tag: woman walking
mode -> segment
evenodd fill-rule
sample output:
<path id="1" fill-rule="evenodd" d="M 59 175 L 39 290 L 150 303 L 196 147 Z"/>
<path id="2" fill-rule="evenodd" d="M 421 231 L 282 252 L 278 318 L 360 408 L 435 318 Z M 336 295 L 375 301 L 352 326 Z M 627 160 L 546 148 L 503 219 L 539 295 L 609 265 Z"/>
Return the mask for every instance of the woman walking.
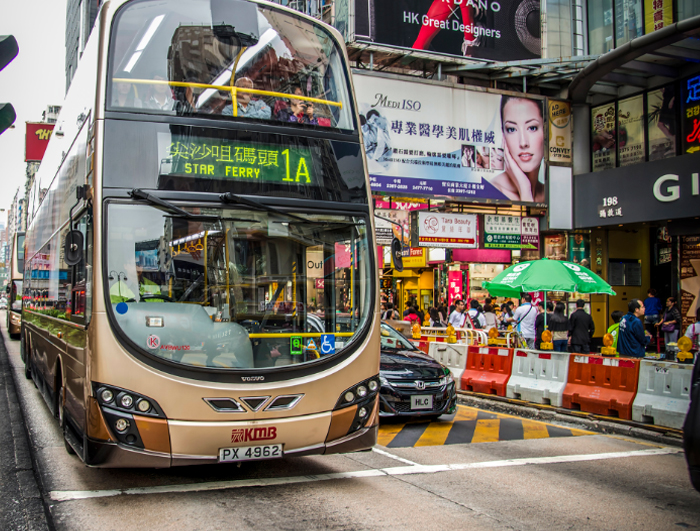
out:
<path id="1" fill-rule="evenodd" d="M 676 343 L 681 325 L 681 316 L 677 306 L 676 308 L 677 302 L 674 297 L 669 297 L 666 302 L 666 308 L 664 312 L 662 320 L 657 324 L 661 326 L 661 331 L 664 332 L 664 344 L 667 345 L 670 343 Z"/>
<path id="2" fill-rule="evenodd" d="M 565 304 L 562 302 L 557 302 L 553 313 L 547 323 L 547 329 L 552 332 L 553 350 L 559 352 L 567 352 L 568 336 L 568 320 L 565 314 Z"/>

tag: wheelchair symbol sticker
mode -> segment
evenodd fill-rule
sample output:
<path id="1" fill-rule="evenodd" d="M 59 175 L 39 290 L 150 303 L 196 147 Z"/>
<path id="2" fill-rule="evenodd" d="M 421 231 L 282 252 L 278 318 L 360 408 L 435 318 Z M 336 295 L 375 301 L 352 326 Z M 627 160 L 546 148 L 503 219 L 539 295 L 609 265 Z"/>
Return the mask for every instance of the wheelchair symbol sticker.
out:
<path id="1" fill-rule="evenodd" d="M 321 339 L 320 348 L 321 354 L 325 355 L 334 354 L 335 352 L 335 336 L 330 334 L 322 334 Z"/>

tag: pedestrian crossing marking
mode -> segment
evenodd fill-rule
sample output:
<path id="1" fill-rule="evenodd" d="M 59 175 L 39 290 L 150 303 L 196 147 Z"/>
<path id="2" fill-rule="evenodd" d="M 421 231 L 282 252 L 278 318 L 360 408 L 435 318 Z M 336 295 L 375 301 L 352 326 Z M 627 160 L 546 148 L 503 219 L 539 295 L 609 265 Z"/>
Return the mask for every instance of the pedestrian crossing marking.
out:
<path id="1" fill-rule="evenodd" d="M 566 428 L 543 422 L 521 418 L 511 415 L 491 412 L 460 405 L 452 416 L 444 415 L 437 421 L 431 422 L 417 418 L 405 421 L 394 419 L 379 425 L 378 444 L 390 448 L 421 447 L 473 443 L 495 442 L 510 440 L 535 439 L 591 435 L 593 432 L 578 429 Z"/>
<path id="2" fill-rule="evenodd" d="M 471 441 L 472 443 L 493 442 L 499 441 L 500 420 L 496 419 L 482 420 L 476 420 L 476 427 Z"/>

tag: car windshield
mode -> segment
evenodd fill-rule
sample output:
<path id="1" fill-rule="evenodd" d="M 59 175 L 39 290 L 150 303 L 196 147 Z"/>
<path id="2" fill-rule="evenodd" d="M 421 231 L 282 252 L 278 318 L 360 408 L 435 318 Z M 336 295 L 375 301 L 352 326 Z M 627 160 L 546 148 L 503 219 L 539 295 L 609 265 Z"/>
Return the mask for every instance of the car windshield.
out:
<path id="1" fill-rule="evenodd" d="M 272 212 L 233 208 L 187 209 L 191 216 L 176 215 L 150 206 L 128 204 L 111 204 L 108 209 L 108 297 L 115 321 L 130 341 L 150 355 L 185 365 L 224 369 L 250 369 L 307 363 L 339 353 L 350 347 L 369 321 L 371 281 L 366 219 L 362 217 L 316 213 L 312 214 Z"/>
<path id="2" fill-rule="evenodd" d="M 223 120 L 257 120 L 288 123 L 295 127 L 326 127 L 355 130 L 342 51 L 326 29 L 299 16 L 241 0 L 148 0 L 129 3 L 117 15 L 112 35 L 108 110 L 177 115 L 200 115 Z"/>
<path id="3" fill-rule="evenodd" d="M 388 349 L 395 349 L 416 350 L 415 346 L 404 336 L 394 329 L 382 322 L 381 327 L 381 347 Z"/>

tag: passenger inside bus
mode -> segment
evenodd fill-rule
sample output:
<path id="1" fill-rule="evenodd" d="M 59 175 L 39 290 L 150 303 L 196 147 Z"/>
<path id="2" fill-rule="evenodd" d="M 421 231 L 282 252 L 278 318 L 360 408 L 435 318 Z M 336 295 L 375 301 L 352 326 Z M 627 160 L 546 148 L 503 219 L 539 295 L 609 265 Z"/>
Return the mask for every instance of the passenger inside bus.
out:
<path id="1" fill-rule="evenodd" d="M 166 79 L 163 75 L 156 73 L 151 76 L 154 81 L 160 81 L 161 83 L 151 85 L 150 95 L 143 103 L 143 107 L 147 109 L 164 110 L 169 111 L 175 108 L 176 101 L 173 97 L 171 88 L 165 83 Z"/>
<path id="2" fill-rule="evenodd" d="M 115 83 L 112 95 L 112 99 L 113 105 L 120 107 L 142 108 L 143 106 L 142 101 L 138 98 L 136 86 L 129 82 L 118 82 Z M 125 79 L 129 77 L 129 73 L 123 72 L 117 77 L 120 79 Z"/>
<path id="3" fill-rule="evenodd" d="M 253 99 L 250 93 L 241 91 L 237 91 L 236 95 L 237 99 L 237 117 L 263 119 L 268 120 L 271 116 L 271 108 L 261 99 Z M 235 86 L 246 89 L 254 89 L 253 81 L 247 77 L 242 77 L 235 81 Z M 222 110 L 222 115 L 229 116 L 233 116 L 233 108 L 230 103 Z"/>

